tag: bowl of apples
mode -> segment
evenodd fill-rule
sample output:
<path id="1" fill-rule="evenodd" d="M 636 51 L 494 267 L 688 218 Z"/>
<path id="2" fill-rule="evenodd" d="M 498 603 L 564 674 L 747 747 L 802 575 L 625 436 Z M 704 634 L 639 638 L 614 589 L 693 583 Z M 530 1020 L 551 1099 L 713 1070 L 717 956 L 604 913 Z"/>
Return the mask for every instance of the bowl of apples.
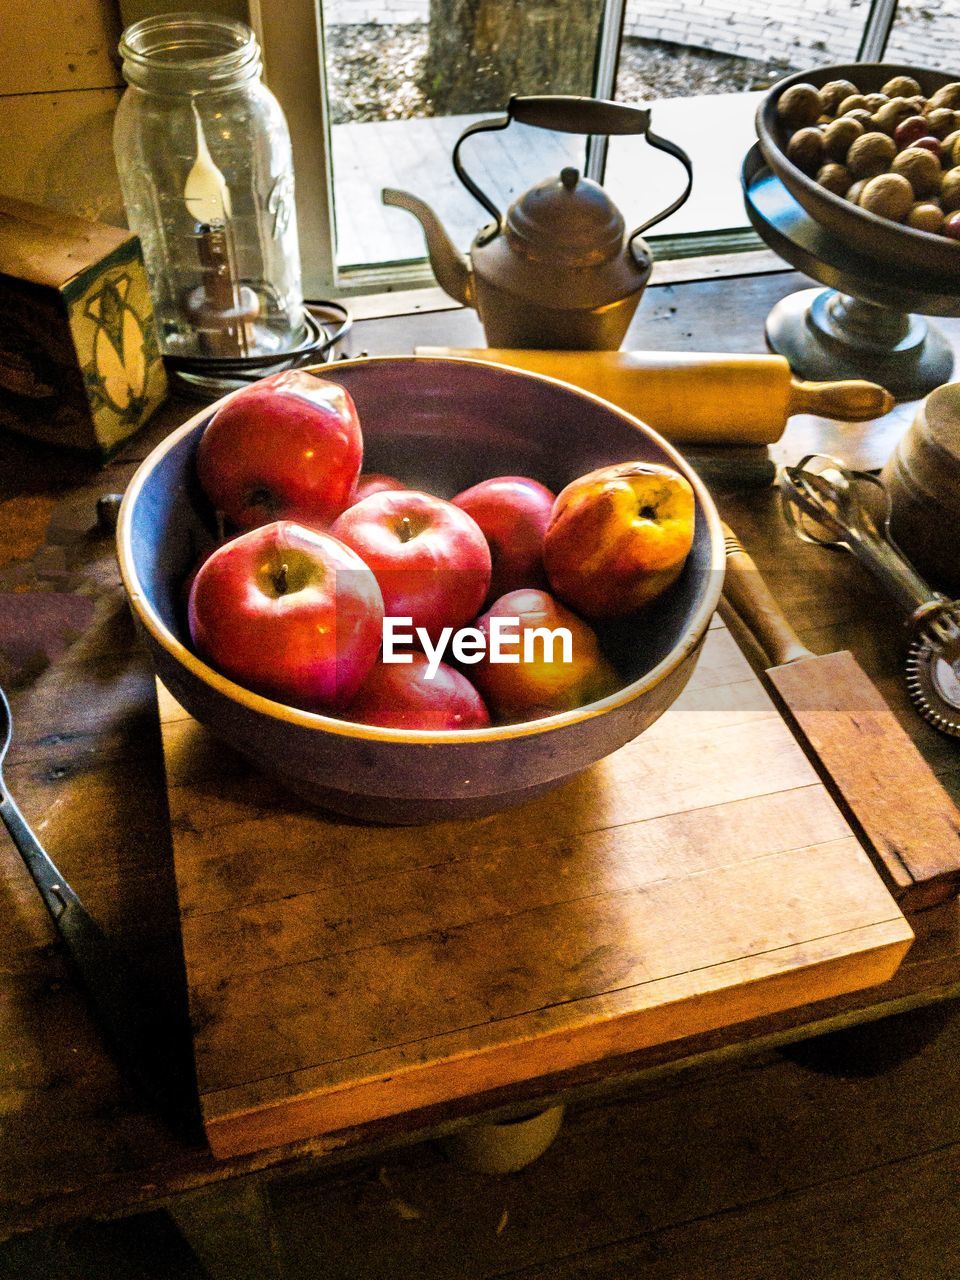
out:
<path id="1" fill-rule="evenodd" d="M 672 705 L 693 670 L 722 588 L 724 549 L 719 517 L 703 483 L 674 449 L 640 421 L 594 395 L 541 375 L 459 358 L 397 357 L 359 359 L 277 374 L 222 398 L 167 437 L 140 466 L 124 497 L 117 530 L 121 577 L 161 681 L 190 714 L 286 788 L 337 813 L 375 822 L 413 823 L 491 813 L 553 787 L 632 740 Z"/>

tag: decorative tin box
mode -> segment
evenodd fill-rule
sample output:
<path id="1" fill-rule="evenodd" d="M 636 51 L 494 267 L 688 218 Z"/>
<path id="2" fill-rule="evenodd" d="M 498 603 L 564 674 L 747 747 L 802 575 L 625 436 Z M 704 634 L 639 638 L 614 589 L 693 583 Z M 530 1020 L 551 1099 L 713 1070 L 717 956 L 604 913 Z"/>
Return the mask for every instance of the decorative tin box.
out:
<path id="1" fill-rule="evenodd" d="M 127 232 L 0 195 L 0 425 L 42 441 L 108 454 L 144 424 L 166 397 L 167 386 L 138 238 Z"/>

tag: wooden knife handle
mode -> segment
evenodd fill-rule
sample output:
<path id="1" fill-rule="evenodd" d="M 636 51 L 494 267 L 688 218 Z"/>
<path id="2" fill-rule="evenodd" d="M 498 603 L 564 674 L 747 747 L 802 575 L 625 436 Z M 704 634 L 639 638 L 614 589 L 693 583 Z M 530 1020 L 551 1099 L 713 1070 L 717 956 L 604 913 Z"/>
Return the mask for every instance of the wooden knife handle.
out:
<path id="1" fill-rule="evenodd" d="M 811 382 L 791 379 L 787 411 L 789 415 L 800 413 L 808 413 L 840 421 L 855 422 L 868 421 L 887 414 L 894 406 L 894 398 L 883 386 L 862 380 L 849 380 L 829 382 Z"/>
<path id="2" fill-rule="evenodd" d="M 768 588 L 755 563 L 731 529 L 723 524 L 726 553 L 726 570 L 723 595 L 753 633 L 772 666 L 780 666 L 800 659 L 814 656 L 794 632 Z"/>

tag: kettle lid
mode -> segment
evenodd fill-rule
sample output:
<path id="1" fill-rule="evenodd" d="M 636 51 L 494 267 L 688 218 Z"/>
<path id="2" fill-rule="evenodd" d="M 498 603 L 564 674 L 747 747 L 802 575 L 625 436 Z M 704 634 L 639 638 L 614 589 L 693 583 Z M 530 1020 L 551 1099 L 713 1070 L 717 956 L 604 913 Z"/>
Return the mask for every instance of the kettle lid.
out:
<path id="1" fill-rule="evenodd" d="M 622 251 L 625 223 L 622 215 L 600 184 L 582 176 L 575 167 L 565 167 L 559 176 L 542 181 L 523 194 L 510 206 L 505 219 L 505 235 L 512 248 L 537 261 L 576 267 L 599 266 L 618 256 Z"/>

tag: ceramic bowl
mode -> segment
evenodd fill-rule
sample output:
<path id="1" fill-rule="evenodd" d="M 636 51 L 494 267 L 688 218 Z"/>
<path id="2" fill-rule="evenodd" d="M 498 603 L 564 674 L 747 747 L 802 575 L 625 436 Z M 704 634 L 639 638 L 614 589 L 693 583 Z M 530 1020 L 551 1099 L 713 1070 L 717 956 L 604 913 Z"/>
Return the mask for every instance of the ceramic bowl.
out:
<path id="1" fill-rule="evenodd" d="M 777 115 L 777 103 L 781 95 L 795 83 L 809 83 L 818 88 L 832 80 L 845 79 L 857 85 L 862 93 L 878 92 L 887 81 L 900 74 L 915 78 L 926 98 L 958 76 L 942 72 L 884 63 L 854 63 L 797 73 L 778 82 L 759 104 L 755 124 L 760 146 L 768 165 L 792 195 L 817 222 L 852 249 L 892 269 L 917 273 L 935 283 L 941 293 L 953 284 L 960 291 L 960 243 L 942 235 L 916 230 L 874 214 L 823 188 L 787 158 L 786 149 L 791 131 Z"/>
<path id="2" fill-rule="evenodd" d="M 444 497 L 497 474 L 528 474 L 557 490 L 579 475 L 610 462 L 639 459 L 670 464 L 688 477 L 697 499 L 694 547 L 680 580 L 643 615 L 601 628 L 604 645 L 625 679 L 622 689 L 599 702 L 544 719 L 488 729 L 435 732 L 375 728 L 288 707 L 251 692 L 221 675 L 191 652 L 180 600 L 181 583 L 213 526 L 213 514 L 195 479 L 194 455 L 215 405 L 193 417 L 161 443 L 140 466 L 123 499 L 117 542 L 123 583 L 161 680 L 187 711 L 261 769 L 301 796 L 346 815 L 378 822 L 418 822 L 491 812 L 539 793 L 606 756 L 643 731 L 669 707 L 690 677 L 721 591 L 725 553 L 719 517 L 702 482 L 674 449 L 637 419 L 592 395 L 540 375 L 468 360 L 411 356 L 361 359 L 324 366 L 314 371 L 347 387 L 356 402 L 364 435 L 365 469 L 392 474 Z"/>
<path id="3" fill-rule="evenodd" d="M 911 425 L 899 441 L 882 472 L 890 503 L 890 532 L 898 545 L 932 586 L 953 596 L 960 594 L 960 556 L 958 552 L 956 531 L 960 528 L 960 383 L 954 382 L 938 387 L 920 403 Z"/>

